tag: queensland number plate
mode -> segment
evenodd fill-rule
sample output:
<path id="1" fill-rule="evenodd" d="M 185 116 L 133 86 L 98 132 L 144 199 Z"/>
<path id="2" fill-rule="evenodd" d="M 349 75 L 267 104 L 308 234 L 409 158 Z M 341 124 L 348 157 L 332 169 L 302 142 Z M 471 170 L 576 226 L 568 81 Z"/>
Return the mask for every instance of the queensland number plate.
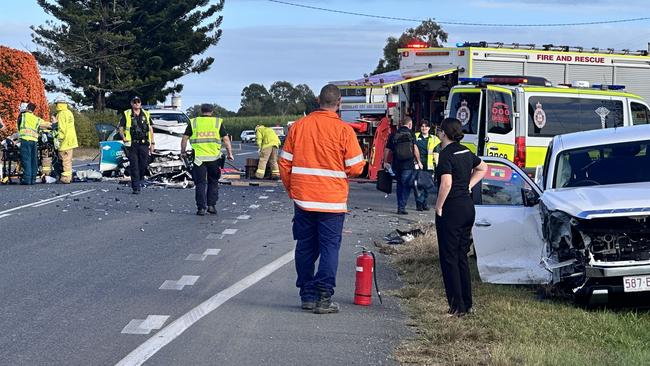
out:
<path id="1" fill-rule="evenodd" d="M 650 291 L 650 275 L 643 275 L 639 276 L 634 276 L 624 277 L 623 280 L 624 292 L 633 292 Z"/>

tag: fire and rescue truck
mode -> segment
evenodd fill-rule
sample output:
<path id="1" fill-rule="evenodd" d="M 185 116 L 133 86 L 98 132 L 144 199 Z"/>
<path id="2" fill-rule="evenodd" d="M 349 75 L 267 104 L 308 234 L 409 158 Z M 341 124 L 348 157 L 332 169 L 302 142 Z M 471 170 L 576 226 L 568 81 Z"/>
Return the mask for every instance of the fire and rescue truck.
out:
<path id="1" fill-rule="evenodd" d="M 419 43 L 410 44 L 407 48 L 400 49 L 400 69 L 391 72 L 364 77 L 360 79 L 332 82 L 342 90 L 342 102 L 340 112 L 342 119 L 353 124 L 369 163 L 367 177 L 374 180 L 383 160 L 383 146 L 393 126 L 406 115 L 411 116 L 417 125 L 420 120 L 426 119 L 433 123 L 439 123 L 445 116 L 445 106 L 454 87 L 460 84 L 459 79 L 481 78 L 487 75 L 540 77 L 545 79 L 555 86 L 576 86 L 576 81 L 580 81 L 580 86 L 597 85 L 607 90 L 612 85 L 624 85 L 627 92 L 635 94 L 634 98 L 650 100 L 650 57 L 647 50 L 636 51 L 545 45 L 476 42 L 457 44 L 457 47 L 431 48 Z M 487 155 L 484 150 L 477 150 L 480 155 Z"/>

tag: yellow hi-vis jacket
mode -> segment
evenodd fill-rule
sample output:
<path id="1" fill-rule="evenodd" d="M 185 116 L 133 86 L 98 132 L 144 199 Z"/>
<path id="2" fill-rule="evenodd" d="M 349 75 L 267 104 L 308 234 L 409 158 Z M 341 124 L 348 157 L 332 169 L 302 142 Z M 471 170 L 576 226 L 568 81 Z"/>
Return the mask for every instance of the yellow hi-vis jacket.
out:
<path id="1" fill-rule="evenodd" d="M 123 112 L 125 117 L 126 124 L 124 130 L 124 138 L 129 141 L 125 146 L 131 146 L 132 142 L 131 135 L 130 131 L 132 123 L 132 109 L 128 109 Z M 142 112 L 144 117 L 150 144 L 153 140 L 153 136 L 149 128 L 151 125 L 151 120 L 149 112 L 145 111 L 146 110 L 141 109 L 141 114 Z"/>
<path id="2" fill-rule="evenodd" d="M 38 141 L 38 130 L 40 125 L 43 121 L 42 119 L 36 116 L 31 112 L 23 112 L 20 118 L 19 131 L 19 136 L 21 140 L 28 141 Z"/>
<path id="3" fill-rule="evenodd" d="M 207 117 L 197 117 L 191 120 L 192 134 L 189 140 L 194 152 L 195 163 L 206 162 L 217 160 L 221 154 L 221 138 L 220 133 L 221 125 L 223 120 L 221 118 Z"/>
<path id="4" fill-rule="evenodd" d="M 59 151 L 64 151 L 79 147 L 78 143 L 73 114 L 68 108 L 67 104 L 63 103 L 56 103 L 56 109 L 57 113 L 56 117 L 58 125 L 57 138 L 59 141 Z"/>
<path id="5" fill-rule="evenodd" d="M 440 141 L 437 136 L 429 134 L 427 144 L 427 156 L 426 169 L 430 170 L 434 169 L 437 162 L 437 155 L 434 160 L 434 147 L 440 143 Z M 416 132 L 415 135 L 417 140 L 421 134 L 420 132 Z"/>
<path id="6" fill-rule="evenodd" d="M 263 126 L 261 126 L 256 129 L 256 141 L 259 149 L 263 149 L 271 147 L 280 147 L 280 140 L 279 138 L 273 129 Z"/>

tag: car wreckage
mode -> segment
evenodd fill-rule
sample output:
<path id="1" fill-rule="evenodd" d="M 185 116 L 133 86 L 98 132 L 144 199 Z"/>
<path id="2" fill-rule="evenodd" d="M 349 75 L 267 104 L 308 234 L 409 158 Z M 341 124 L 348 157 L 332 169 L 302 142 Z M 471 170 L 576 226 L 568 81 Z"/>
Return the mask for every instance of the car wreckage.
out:
<path id="1" fill-rule="evenodd" d="M 147 181 L 166 186 L 184 188 L 193 186 L 191 174 L 191 160 L 181 156 L 180 146 L 182 137 L 189 121 L 186 115 L 179 111 L 169 110 L 151 111 L 152 126 L 156 143 L 148 168 Z M 120 138 L 117 128 L 109 125 L 100 125 L 97 130 L 101 130 L 100 134 L 107 135 L 105 141 L 100 142 L 100 170 L 104 176 L 109 177 L 113 176 L 118 177 L 128 175 L 128 169 L 129 164 L 124 145 Z M 188 142 L 188 150 L 191 150 L 191 146 Z"/>
<path id="2" fill-rule="evenodd" d="M 556 136 L 550 144 L 544 165 L 539 167 L 534 181 L 509 160 L 493 157 L 482 157 L 488 165 L 487 173 L 481 184 L 480 194 L 475 194 L 476 218 L 472 232 L 480 277 L 484 282 L 502 284 L 550 284 L 580 299 L 595 303 L 607 302 L 610 294 L 650 291 L 650 125 L 612 128 Z"/>

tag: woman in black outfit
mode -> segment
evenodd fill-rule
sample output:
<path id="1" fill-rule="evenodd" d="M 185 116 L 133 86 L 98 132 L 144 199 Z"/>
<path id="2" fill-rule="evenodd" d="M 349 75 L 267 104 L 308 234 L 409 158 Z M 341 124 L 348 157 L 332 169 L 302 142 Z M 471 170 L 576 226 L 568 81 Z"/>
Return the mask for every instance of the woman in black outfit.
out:
<path id="1" fill-rule="evenodd" d="M 484 176 L 488 166 L 466 147 L 459 143 L 464 136 L 460 121 L 454 118 L 448 118 L 442 121 L 441 127 L 437 132 L 440 139 L 442 149 L 439 156 L 439 161 L 436 171 L 436 176 L 439 187 L 436 205 L 436 227 L 440 257 L 440 261 L 444 284 L 449 305 L 449 316 L 463 316 L 472 309 L 472 301 L 470 275 L 467 255 L 469 250 L 471 229 L 475 219 L 475 210 L 470 191 Z"/>

